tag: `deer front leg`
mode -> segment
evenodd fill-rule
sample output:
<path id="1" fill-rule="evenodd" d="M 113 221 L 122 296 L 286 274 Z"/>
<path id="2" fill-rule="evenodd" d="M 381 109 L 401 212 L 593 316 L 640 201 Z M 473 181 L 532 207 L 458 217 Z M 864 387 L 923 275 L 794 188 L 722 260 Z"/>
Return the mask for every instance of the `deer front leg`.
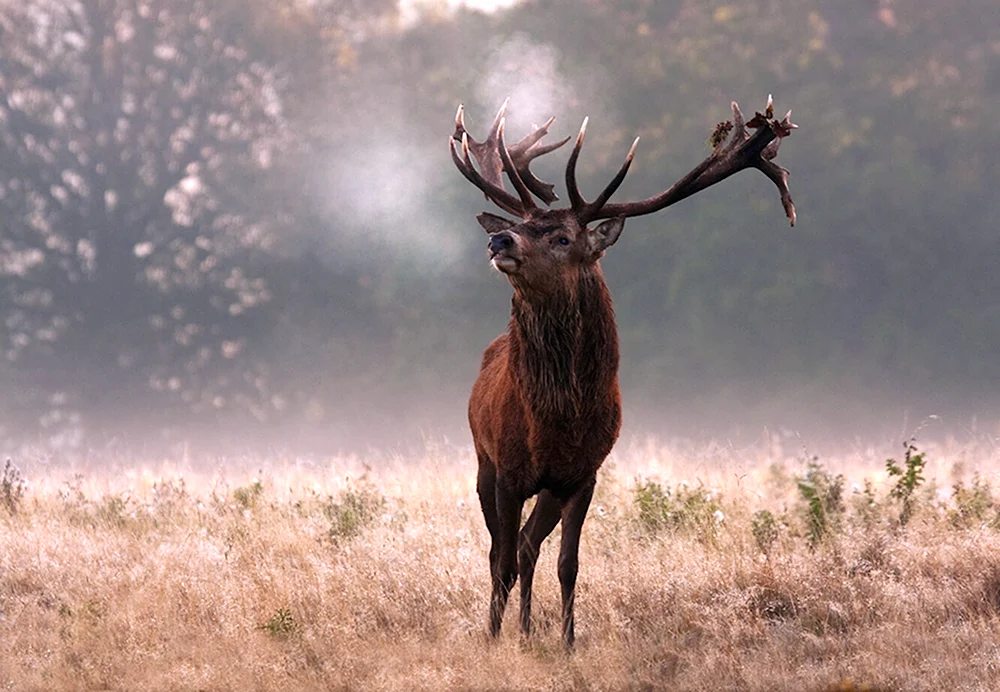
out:
<path id="1" fill-rule="evenodd" d="M 562 535 L 558 565 L 558 574 L 562 595 L 562 639 L 567 649 L 572 648 L 575 640 L 574 627 L 574 608 L 576 580 L 578 571 L 578 555 L 580 538 L 583 524 L 594 492 L 595 480 L 591 480 L 562 504 Z"/>
<path id="2" fill-rule="evenodd" d="M 507 487 L 502 478 L 498 477 L 495 489 L 495 497 L 498 525 L 498 544 L 494 541 L 494 548 L 497 548 L 496 559 L 493 563 L 491 604 L 490 611 L 490 634 L 495 637 L 499 635 L 503 616 L 509 595 L 517 579 L 517 538 L 524 498 Z"/>
<path id="3" fill-rule="evenodd" d="M 491 540 L 491 544 L 489 556 L 490 574 L 494 573 L 499 553 L 499 520 L 497 515 L 495 491 L 496 487 L 496 469 L 492 461 L 482 452 L 478 452 L 479 470 L 477 480 L 477 491 L 485 521 Z"/>
<path id="4" fill-rule="evenodd" d="M 521 597 L 520 604 L 520 627 L 523 635 L 529 636 L 531 627 L 531 606 L 533 577 L 541 543 L 552 531 L 559 522 L 561 515 L 560 502 L 549 492 L 544 490 L 539 494 L 533 510 L 520 533 L 518 555 L 518 567 Z"/>

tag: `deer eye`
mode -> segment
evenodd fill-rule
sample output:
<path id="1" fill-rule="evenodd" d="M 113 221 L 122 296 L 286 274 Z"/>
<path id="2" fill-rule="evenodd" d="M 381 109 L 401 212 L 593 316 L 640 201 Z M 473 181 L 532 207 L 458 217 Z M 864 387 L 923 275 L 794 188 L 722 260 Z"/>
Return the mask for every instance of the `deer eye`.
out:
<path id="1" fill-rule="evenodd" d="M 559 239 L 559 243 L 564 246 L 569 244 L 569 241 L 567 237 L 562 237 Z"/>

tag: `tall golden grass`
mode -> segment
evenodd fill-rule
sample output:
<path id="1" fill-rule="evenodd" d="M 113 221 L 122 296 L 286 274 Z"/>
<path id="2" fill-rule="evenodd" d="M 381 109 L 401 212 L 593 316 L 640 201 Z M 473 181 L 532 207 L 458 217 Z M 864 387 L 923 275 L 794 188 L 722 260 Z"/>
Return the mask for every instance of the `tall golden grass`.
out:
<path id="1" fill-rule="evenodd" d="M 997 690 L 1000 686 L 1000 532 L 989 488 L 998 452 L 987 444 L 928 448 L 926 475 L 912 520 L 901 526 L 884 467 L 885 455 L 867 449 L 823 462 L 831 475 L 844 474 L 844 511 L 831 519 L 829 534 L 810 547 L 797 479 L 806 459 L 771 440 L 750 449 L 646 444 L 615 454 L 605 467 L 584 533 L 577 601 L 578 647 L 569 655 L 560 648 L 556 541 L 544 544 L 535 583 L 535 635 L 526 643 L 517 632 L 514 595 L 499 642 L 484 635 L 488 596 L 487 537 L 475 493 L 472 455 L 431 450 L 423 459 L 398 459 L 367 470 L 360 459 L 336 459 L 311 463 L 279 458 L 229 464 L 111 462 L 27 473 L 29 485 L 14 507 L 0 506 L 0 690 L 441 690 L 645 690 Z M 642 519 L 636 495 L 649 479 L 675 500 L 682 481 L 707 503 L 685 516 L 683 506 L 660 525 Z M 773 546 L 751 529 L 766 508 L 778 528 Z M 971 473 L 981 471 L 975 508 L 953 486 L 972 488 Z M 871 480 L 875 506 L 856 488 Z"/>

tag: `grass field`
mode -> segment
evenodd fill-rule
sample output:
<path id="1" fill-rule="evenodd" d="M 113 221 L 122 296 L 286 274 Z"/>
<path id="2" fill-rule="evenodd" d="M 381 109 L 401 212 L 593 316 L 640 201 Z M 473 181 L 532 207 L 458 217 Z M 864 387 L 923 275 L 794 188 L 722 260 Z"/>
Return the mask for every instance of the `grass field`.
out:
<path id="1" fill-rule="evenodd" d="M 362 459 L 299 460 L 281 457 L 217 462 L 96 460 L 58 468 L 22 460 L 21 478 L 9 467 L 0 486 L 0 690 L 594 689 L 747 690 L 1000 690 L 1000 522 L 993 493 L 1000 452 L 990 441 L 867 451 L 820 460 L 773 437 L 749 449 L 644 444 L 617 451 L 603 469 L 583 537 L 577 601 L 577 649 L 567 656 L 561 648 L 554 540 L 544 544 L 535 583 L 535 636 L 524 643 L 516 630 L 517 595 L 513 595 L 500 641 L 486 639 L 488 538 L 475 495 L 473 461 L 461 450 L 431 450 L 421 458 L 381 460 L 369 470 Z M 898 473 L 886 471 L 890 453 Z"/>

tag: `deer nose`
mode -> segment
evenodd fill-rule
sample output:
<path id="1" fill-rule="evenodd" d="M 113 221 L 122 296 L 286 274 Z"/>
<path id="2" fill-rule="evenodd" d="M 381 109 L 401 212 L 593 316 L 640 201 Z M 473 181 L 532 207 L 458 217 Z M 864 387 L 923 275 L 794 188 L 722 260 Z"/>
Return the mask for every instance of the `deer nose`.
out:
<path id="1" fill-rule="evenodd" d="M 489 239 L 488 248 L 491 253 L 496 254 L 507 250 L 514 245 L 514 238 L 508 233 L 503 232 L 491 235 Z"/>

